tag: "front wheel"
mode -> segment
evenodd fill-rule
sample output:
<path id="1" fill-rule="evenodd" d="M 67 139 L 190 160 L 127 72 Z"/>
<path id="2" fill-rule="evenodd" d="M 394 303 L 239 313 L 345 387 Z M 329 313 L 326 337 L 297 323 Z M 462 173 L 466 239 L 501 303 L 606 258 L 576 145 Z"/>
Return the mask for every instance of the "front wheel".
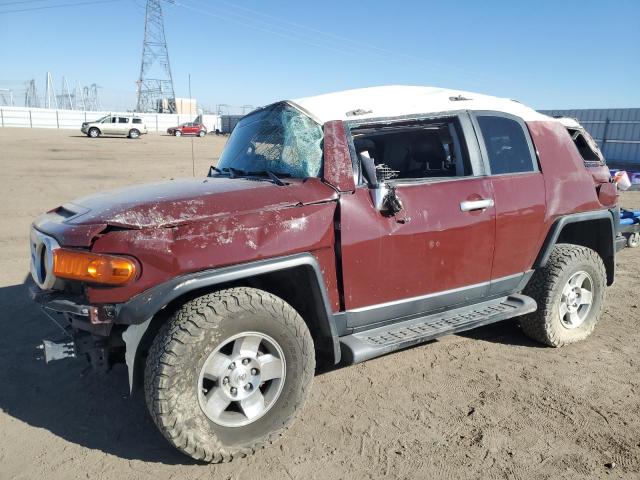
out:
<path id="1" fill-rule="evenodd" d="M 182 132 L 178 130 L 177 130 L 175 131 L 174 132 L 174 136 L 179 137 L 182 135 Z"/>
<path id="2" fill-rule="evenodd" d="M 96 138 L 100 135 L 100 131 L 98 128 L 94 127 L 91 127 L 88 132 L 88 136 L 92 138 Z"/>
<path id="3" fill-rule="evenodd" d="M 257 449 L 274 442 L 289 426 L 308 395 L 315 368 L 314 346 L 308 328 L 296 310 L 279 298 L 266 292 L 250 288 L 234 288 L 197 297 L 184 304 L 160 330 L 153 343 L 147 359 L 145 373 L 145 395 L 148 408 L 158 428 L 175 447 L 195 459 L 217 463 L 253 453 Z"/>
<path id="4" fill-rule="evenodd" d="M 582 246 L 566 244 L 558 244 L 554 248 L 546 265 L 536 271 L 523 293 L 535 299 L 538 305 L 537 311 L 521 317 L 521 326 L 525 334 L 535 340 L 553 347 L 557 347 L 585 339 L 592 333 L 600 317 L 604 302 L 606 283 L 606 272 L 601 257 L 593 250 Z"/>

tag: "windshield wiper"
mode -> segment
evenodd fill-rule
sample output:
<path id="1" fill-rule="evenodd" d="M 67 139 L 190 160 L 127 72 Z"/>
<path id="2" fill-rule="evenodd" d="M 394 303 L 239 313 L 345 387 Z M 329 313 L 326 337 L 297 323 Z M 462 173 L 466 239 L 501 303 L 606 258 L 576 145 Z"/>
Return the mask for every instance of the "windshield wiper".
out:
<path id="1" fill-rule="evenodd" d="M 286 186 L 286 183 L 281 180 L 278 176 L 284 176 L 282 177 L 290 176 L 290 174 L 279 172 L 274 172 L 271 170 L 267 169 L 261 171 L 249 172 L 248 175 L 257 176 L 263 176 L 267 175 L 276 185 L 281 186 Z"/>
<path id="2" fill-rule="evenodd" d="M 213 172 L 214 172 L 220 175 L 228 174 L 230 178 L 245 177 L 267 177 L 277 185 L 280 186 L 286 186 L 287 184 L 282 181 L 280 177 L 290 177 L 290 174 L 282 172 L 277 172 L 267 169 L 259 171 L 246 171 L 232 167 L 225 167 L 221 169 L 211 166 L 210 167 L 208 176 L 212 176 Z"/>
<path id="3" fill-rule="evenodd" d="M 225 172 L 229 174 L 230 178 L 234 178 L 247 175 L 247 172 L 244 171 L 233 167 L 224 167 L 221 172 Z"/>
<path id="4" fill-rule="evenodd" d="M 218 169 L 217 167 L 211 166 L 210 165 L 209 171 L 207 176 L 209 177 L 213 177 L 215 172 L 216 173 L 219 174 L 223 174 L 222 170 Z"/>

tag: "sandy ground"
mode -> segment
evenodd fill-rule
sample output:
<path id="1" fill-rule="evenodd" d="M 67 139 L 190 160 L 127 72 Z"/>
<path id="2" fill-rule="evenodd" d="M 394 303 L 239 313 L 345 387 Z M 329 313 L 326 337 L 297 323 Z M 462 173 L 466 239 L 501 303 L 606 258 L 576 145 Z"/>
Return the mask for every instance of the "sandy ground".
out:
<path id="1" fill-rule="evenodd" d="M 47 366 L 34 358 L 34 347 L 44 337 L 56 337 L 56 329 L 27 298 L 23 283 L 28 267 L 28 227 L 33 217 L 74 197 L 121 185 L 191 175 L 191 139 L 151 135 L 135 141 L 119 138 L 88 139 L 73 131 L 0 129 L 0 163 L 2 184 L 0 206 L 0 479 L 62 479 L 151 478 L 155 479 L 420 478 L 640 478 L 640 309 L 639 284 L 640 250 L 627 249 L 619 255 L 617 283 L 610 289 L 602 321 L 589 341 L 560 349 L 543 348 L 524 338 L 513 320 L 318 376 L 306 407 L 281 443 L 249 458 L 222 465 L 200 465 L 174 451 L 155 429 L 140 398 L 129 398 L 125 369 L 118 368 L 106 377 L 84 376 L 81 362 L 58 362 Z M 204 175 L 222 147 L 224 138 L 193 139 L 196 173 Z M 622 195 L 622 204 L 640 208 L 640 191 Z"/>

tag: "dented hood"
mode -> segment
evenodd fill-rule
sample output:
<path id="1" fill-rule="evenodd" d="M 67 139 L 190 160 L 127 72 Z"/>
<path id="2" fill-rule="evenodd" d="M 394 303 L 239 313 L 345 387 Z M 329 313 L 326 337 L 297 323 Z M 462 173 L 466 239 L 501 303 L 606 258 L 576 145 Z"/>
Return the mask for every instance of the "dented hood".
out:
<path id="1" fill-rule="evenodd" d="M 338 196 L 334 190 L 317 179 L 293 180 L 287 179 L 287 186 L 278 186 L 270 181 L 252 180 L 236 178 L 216 177 L 208 178 L 175 180 L 130 187 L 104 192 L 78 199 L 61 207 L 69 217 L 64 223 L 71 225 L 102 225 L 137 229 L 153 227 L 168 227 L 217 216 L 232 215 L 254 211 L 272 210 L 335 200 Z"/>

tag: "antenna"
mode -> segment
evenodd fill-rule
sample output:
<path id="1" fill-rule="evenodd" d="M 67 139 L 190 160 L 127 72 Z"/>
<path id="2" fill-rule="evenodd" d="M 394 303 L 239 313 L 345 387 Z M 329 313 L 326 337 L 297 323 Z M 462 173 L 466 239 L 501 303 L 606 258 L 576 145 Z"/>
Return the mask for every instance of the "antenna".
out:
<path id="1" fill-rule="evenodd" d="M 164 28 L 163 14 L 160 0 L 147 0 L 145 14 L 145 28 L 140 73 L 137 83 L 137 101 L 136 112 L 143 112 L 175 113 L 176 111 L 174 87 L 170 67 L 167 45 Z"/>
<path id="2" fill-rule="evenodd" d="M 191 146 L 192 168 L 192 176 L 195 177 L 195 168 L 194 147 L 194 140 L 192 135 L 191 142 Z M 191 75 L 189 72 L 188 77 L 189 99 L 189 104 L 190 114 L 191 112 L 192 103 L 191 86 Z"/>

